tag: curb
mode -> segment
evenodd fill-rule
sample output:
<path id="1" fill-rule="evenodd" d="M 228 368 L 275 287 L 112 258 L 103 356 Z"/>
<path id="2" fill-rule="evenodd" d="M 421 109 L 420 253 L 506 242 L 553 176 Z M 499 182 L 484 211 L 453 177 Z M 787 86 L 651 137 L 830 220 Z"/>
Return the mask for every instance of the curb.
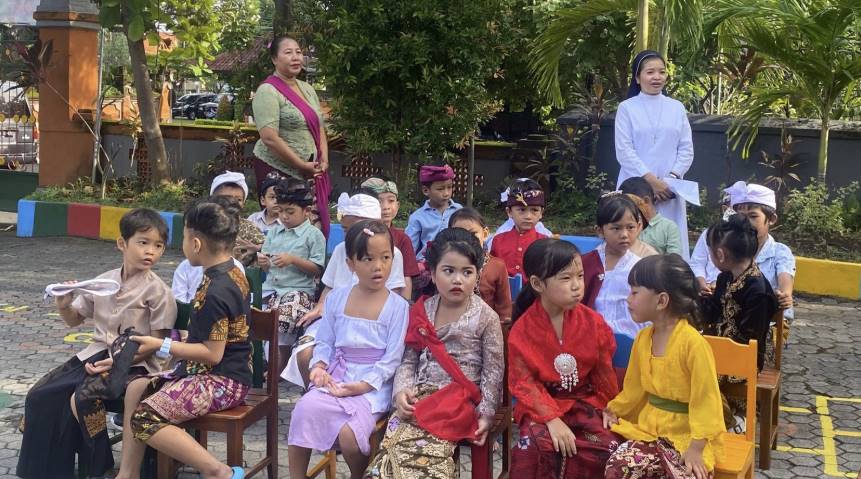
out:
<path id="1" fill-rule="evenodd" d="M 796 280 L 794 286 L 795 291 L 820 295 L 824 295 L 857 300 L 861 299 L 861 264 L 800 257 L 796 257 Z"/>

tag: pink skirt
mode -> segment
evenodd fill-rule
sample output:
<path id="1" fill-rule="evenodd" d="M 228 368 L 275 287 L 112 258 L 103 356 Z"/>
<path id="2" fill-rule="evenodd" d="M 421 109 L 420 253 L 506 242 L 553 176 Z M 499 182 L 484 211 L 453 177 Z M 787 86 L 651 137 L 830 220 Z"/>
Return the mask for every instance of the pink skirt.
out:
<path id="1" fill-rule="evenodd" d="M 323 451 L 334 448 L 340 431 L 345 424 L 353 431 L 361 452 L 366 456 L 370 454 L 370 437 L 374 430 L 376 422 L 383 414 L 372 414 L 370 404 L 363 396 L 356 396 L 337 398 L 319 389 L 312 389 L 300 398 L 292 412 L 288 436 L 288 444 Z"/>

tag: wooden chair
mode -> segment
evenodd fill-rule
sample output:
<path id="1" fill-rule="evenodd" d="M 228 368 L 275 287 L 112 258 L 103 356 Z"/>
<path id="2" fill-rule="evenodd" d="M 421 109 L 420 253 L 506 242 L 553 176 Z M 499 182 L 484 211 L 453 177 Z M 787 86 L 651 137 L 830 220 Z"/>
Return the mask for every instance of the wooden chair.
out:
<path id="1" fill-rule="evenodd" d="M 783 310 L 778 310 L 774 316 L 775 327 L 773 336 L 775 341 L 775 358 L 773 367 L 765 367 L 759 372 L 757 382 L 757 404 L 759 409 L 760 419 L 759 452 L 759 468 L 766 470 L 770 468 L 771 450 L 776 449 L 776 443 L 778 428 L 779 408 L 781 381 L 782 352 L 784 348 L 784 321 Z"/>
<path id="2" fill-rule="evenodd" d="M 278 379 L 278 347 L 269 348 L 268 367 L 268 378 L 275 378 L 267 382 L 266 389 L 251 389 L 246 397 L 245 404 L 232 409 L 208 414 L 202 417 L 183 423 L 182 426 L 196 431 L 198 441 L 203 447 L 207 446 L 207 431 L 221 432 L 227 434 L 227 465 L 243 467 L 243 434 L 247 428 L 265 418 L 266 422 L 266 456 L 256 464 L 246 470 L 246 477 L 250 477 L 267 468 L 269 479 L 276 479 L 278 475 Z M 258 341 L 269 340 L 273 345 L 278 343 L 278 311 L 264 312 L 254 308 L 249 321 L 251 338 Z M 158 479 L 173 479 L 176 474 L 177 463 L 164 453 L 158 452 Z"/>
<path id="3" fill-rule="evenodd" d="M 742 435 L 727 432 L 723 434 L 722 439 L 724 443 L 723 452 L 716 460 L 714 479 L 737 478 L 754 479 L 754 444 L 756 424 L 757 347 L 757 342 L 752 340 L 746 345 L 737 343 L 728 338 L 709 336 L 704 336 L 712 349 L 718 375 L 730 375 L 746 379 L 746 433 Z"/>

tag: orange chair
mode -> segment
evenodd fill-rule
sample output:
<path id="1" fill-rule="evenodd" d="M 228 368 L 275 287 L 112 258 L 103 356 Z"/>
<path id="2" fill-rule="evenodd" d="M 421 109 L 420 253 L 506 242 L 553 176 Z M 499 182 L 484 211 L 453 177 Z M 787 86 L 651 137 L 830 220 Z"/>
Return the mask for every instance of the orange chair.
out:
<path id="1" fill-rule="evenodd" d="M 737 343 L 728 338 L 709 336 L 704 336 L 712 349 L 718 375 L 729 375 L 746 379 L 746 433 L 742 435 L 727 432 L 722 435 L 724 445 L 722 454 L 717 457 L 714 474 L 715 479 L 739 478 L 754 479 L 754 445 L 756 425 L 757 354 L 757 342 L 752 340 L 746 345 Z"/>
<path id="2" fill-rule="evenodd" d="M 226 434 L 227 456 L 227 464 L 233 466 L 243 466 L 243 434 L 248 427 L 265 418 L 267 426 L 266 431 L 266 455 L 256 464 L 246 470 L 246 477 L 251 477 L 266 468 L 270 479 L 276 479 L 278 475 L 278 407 L 278 347 L 269 347 L 268 372 L 266 389 L 251 389 L 246 397 L 245 404 L 232 409 L 212 413 L 182 424 L 184 428 L 194 430 L 199 442 L 205 448 L 207 444 L 207 431 L 221 432 Z M 273 345 L 278 345 L 278 310 L 263 311 L 253 308 L 250 321 L 250 339 L 268 341 Z M 158 452 L 158 479 L 173 479 L 176 475 L 176 461 L 165 454 Z"/>

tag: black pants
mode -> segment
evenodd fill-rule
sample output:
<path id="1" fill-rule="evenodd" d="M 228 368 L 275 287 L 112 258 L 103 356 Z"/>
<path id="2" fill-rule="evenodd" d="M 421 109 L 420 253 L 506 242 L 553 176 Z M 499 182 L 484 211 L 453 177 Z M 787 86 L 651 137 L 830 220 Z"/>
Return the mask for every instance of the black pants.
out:
<path id="1" fill-rule="evenodd" d="M 50 372 L 36 383 L 26 395 L 23 436 L 16 473 L 20 477 L 28 479 L 63 479 L 75 477 L 75 456 L 79 455 L 79 467 L 85 468 L 91 476 L 101 476 L 114 467 L 114 460 L 102 412 L 100 422 L 94 419 L 89 420 L 89 431 L 84 419 L 86 413 L 79 408 L 80 425 L 71 412 L 70 399 L 76 388 L 84 382 L 88 376 L 84 367 L 85 362 L 93 362 L 106 358 L 108 352 L 101 352 L 82 362 L 76 356 Z"/>

